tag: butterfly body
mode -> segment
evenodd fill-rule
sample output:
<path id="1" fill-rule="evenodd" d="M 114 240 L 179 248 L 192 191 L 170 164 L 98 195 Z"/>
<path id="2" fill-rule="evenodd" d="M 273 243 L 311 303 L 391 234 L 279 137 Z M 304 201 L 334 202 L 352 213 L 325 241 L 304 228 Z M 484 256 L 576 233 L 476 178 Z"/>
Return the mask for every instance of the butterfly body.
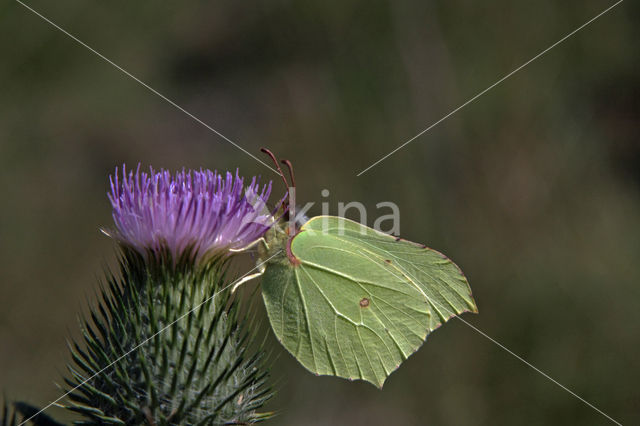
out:
<path id="1" fill-rule="evenodd" d="M 406 359 L 422 345 L 429 333 L 451 318 L 464 312 L 478 312 L 468 283 L 459 267 L 442 254 L 425 246 L 388 235 L 345 218 L 329 216 L 314 217 L 299 226 L 294 208 L 284 206 L 282 199 L 283 223 L 276 223 L 259 241 L 259 272 L 242 280 L 247 280 L 262 274 L 262 295 L 272 328 L 278 340 L 304 367 L 317 375 L 331 375 L 354 380 L 365 380 L 381 388 L 387 378 Z M 280 160 L 289 169 L 291 187 L 272 152 L 264 148 L 263 152 L 271 158 L 289 192 L 289 200 L 294 206 L 295 182 L 291 161 Z"/>

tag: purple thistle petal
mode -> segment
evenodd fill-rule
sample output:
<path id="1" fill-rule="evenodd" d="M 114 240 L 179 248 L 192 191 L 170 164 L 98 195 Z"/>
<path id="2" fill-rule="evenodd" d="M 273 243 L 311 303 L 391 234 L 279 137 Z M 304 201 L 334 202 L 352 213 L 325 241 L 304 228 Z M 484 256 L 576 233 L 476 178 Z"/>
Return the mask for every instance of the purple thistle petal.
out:
<path id="1" fill-rule="evenodd" d="M 261 237 L 274 223 L 274 216 L 265 206 L 271 192 L 271 182 L 261 187 L 255 176 L 245 188 L 244 178 L 227 172 L 225 176 L 209 170 L 183 170 L 172 174 L 166 170 L 142 172 L 139 164 L 135 171 L 127 171 L 123 164 L 120 175 L 117 167 L 110 179 L 110 192 L 108 196 L 113 208 L 113 217 L 116 227 L 115 238 L 121 243 L 134 248 L 145 255 L 148 251 L 158 252 L 167 248 L 175 260 L 190 249 L 197 260 L 209 254 L 223 252 L 233 248 L 241 248 Z"/>

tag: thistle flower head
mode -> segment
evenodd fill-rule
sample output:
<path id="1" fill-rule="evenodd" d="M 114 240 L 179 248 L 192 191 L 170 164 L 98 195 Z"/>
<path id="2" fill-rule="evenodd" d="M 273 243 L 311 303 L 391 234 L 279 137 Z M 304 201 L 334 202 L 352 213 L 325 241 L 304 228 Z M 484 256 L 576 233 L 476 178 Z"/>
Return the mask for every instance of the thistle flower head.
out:
<path id="1" fill-rule="evenodd" d="M 246 187 L 244 178 L 227 172 L 225 176 L 209 170 L 183 170 L 174 174 L 162 169 L 158 171 L 150 168 L 148 173 L 141 171 L 139 164 L 135 171 L 127 171 L 123 164 L 120 174 L 118 168 L 110 178 L 111 190 L 108 196 L 113 208 L 113 217 L 116 227 L 113 235 L 120 243 L 135 249 L 143 254 L 168 250 L 176 260 L 188 250 L 198 260 L 212 253 L 221 253 L 230 249 L 245 246 L 259 238 L 270 228 L 274 220 L 265 205 L 271 191 L 271 182 L 261 187 L 258 178 L 254 177 Z"/>

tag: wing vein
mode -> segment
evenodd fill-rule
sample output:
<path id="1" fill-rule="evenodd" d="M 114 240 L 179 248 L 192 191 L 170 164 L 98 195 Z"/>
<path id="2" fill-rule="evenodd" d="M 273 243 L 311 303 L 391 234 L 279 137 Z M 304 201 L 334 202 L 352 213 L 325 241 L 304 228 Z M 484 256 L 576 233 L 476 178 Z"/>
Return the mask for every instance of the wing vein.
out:
<path id="1" fill-rule="evenodd" d="M 309 337 L 309 342 L 311 350 L 311 353 L 314 365 L 314 369 L 317 371 L 318 370 L 317 365 L 317 361 L 315 355 L 313 339 L 311 331 L 309 316 L 308 309 L 302 290 L 299 277 L 296 269 L 295 273 L 296 277 L 296 281 L 305 315 L 306 324 Z"/>

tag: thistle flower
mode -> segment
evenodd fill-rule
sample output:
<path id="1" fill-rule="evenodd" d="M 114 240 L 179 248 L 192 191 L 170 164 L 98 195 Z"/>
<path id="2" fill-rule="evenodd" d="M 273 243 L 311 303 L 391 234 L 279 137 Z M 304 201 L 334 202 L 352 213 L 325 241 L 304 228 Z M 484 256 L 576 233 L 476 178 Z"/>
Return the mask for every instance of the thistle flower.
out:
<path id="1" fill-rule="evenodd" d="M 117 239 L 121 244 L 132 247 L 143 254 L 168 250 L 175 260 L 186 253 L 198 259 L 248 245 L 264 234 L 273 223 L 273 217 L 265 207 L 271 191 L 271 182 L 261 187 L 255 176 L 245 188 L 244 178 L 227 172 L 225 177 L 209 170 L 183 170 L 172 175 L 169 171 L 150 168 L 149 173 L 141 172 L 139 164 L 136 171 L 127 171 L 123 164 L 120 176 L 118 168 L 110 179 L 111 191 L 108 195 L 113 207 L 113 217 L 117 231 L 108 234 Z"/>
<path id="2" fill-rule="evenodd" d="M 255 176 L 248 185 L 237 173 L 223 175 L 207 170 L 185 170 L 172 174 L 166 170 L 128 171 L 124 166 L 111 177 L 111 190 L 108 195 L 112 205 L 115 230 L 110 233 L 125 249 L 119 254 L 120 274 L 107 271 L 107 282 L 102 288 L 98 306 L 89 309 L 90 319 L 82 319 L 82 340 L 69 345 L 73 363 L 68 365 L 69 375 L 63 379 L 69 388 L 67 408 L 83 417 L 74 424 L 93 425 L 195 425 L 252 424 L 268 419 L 272 414 L 258 411 L 272 395 L 268 382 L 268 360 L 262 346 L 254 341 L 260 330 L 248 320 L 253 317 L 251 307 L 240 309 L 240 302 L 229 289 L 227 250 L 245 246 L 262 236 L 274 222 L 273 214 L 264 207 L 271 191 L 271 183 L 261 186 Z M 207 260 L 203 267 L 195 267 L 191 260 Z M 149 257 L 158 255 L 159 263 Z"/>

